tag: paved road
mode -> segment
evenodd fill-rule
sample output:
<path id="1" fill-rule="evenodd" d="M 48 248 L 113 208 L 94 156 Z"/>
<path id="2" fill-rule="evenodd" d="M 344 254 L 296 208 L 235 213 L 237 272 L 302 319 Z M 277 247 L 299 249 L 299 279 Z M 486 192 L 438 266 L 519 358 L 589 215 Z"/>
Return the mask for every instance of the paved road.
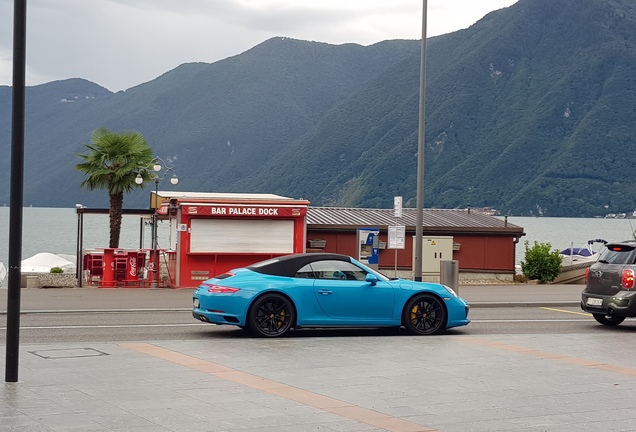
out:
<path id="1" fill-rule="evenodd" d="M 202 323 L 191 316 L 190 310 L 148 310 L 129 311 L 81 312 L 26 313 L 21 316 L 20 325 L 20 336 L 22 343 L 81 342 L 106 342 L 177 340 L 207 340 L 248 337 L 248 334 L 233 326 L 219 326 Z M 508 335 L 515 334 L 538 335 L 598 332 L 602 330 L 589 314 L 585 314 L 576 307 L 539 307 L 507 308 L 473 308 L 470 313 L 470 326 L 453 329 L 446 334 L 453 335 Z M 290 338 L 352 336 L 370 336 L 407 335 L 404 331 L 391 329 L 345 330 L 340 329 L 326 330 L 305 329 L 290 335 Z M 0 315 L 0 343 L 5 342 L 6 328 L 6 316 Z"/>

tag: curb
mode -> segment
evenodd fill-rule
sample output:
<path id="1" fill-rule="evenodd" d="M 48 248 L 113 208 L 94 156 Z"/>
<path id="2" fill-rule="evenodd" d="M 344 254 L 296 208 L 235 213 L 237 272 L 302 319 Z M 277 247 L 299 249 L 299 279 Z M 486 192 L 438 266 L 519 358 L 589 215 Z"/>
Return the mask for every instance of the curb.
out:
<path id="1" fill-rule="evenodd" d="M 56 309 L 46 310 L 21 310 L 20 315 L 35 314 L 47 314 L 66 313 L 70 314 L 91 313 L 110 313 L 133 312 L 191 312 L 193 308 L 131 308 L 127 309 L 121 308 L 119 309 L 109 308 L 103 309 L 62 309 L 54 310 Z M 6 310 L 0 311 L 0 316 L 8 314 Z"/>
<path id="2" fill-rule="evenodd" d="M 472 308 L 505 308 L 528 307 L 580 307 L 580 301 L 564 301 L 542 302 L 471 302 L 467 301 L 472 310 Z"/>
<path id="3" fill-rule="evenodd" d="M 81 309 L 37 310 L 21 310 L 20 313 L 24 315 L 31 314 L 45 314 L 68 313 L 72 314 L 89 313 L 106 313 L 129 312 L 191 312 L 193 308 L 122 308 L 118 309 L 112 308 L 107 308 L 103 309 Z M 557 301 L 555 302 L 468 302 L 471 309 L 480 308 L 508 308 L 531 307 L 579 307 L 581 302 L 567 301 Z M 1 310 L 0 316 L 8 314 L 6 310 Z"/>

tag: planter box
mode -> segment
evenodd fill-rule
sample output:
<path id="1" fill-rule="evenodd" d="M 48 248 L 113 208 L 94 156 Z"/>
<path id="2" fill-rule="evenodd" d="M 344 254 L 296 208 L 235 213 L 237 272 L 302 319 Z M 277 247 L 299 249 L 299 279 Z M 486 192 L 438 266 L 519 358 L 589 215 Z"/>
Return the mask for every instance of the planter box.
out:
<path id="1" fill-rule="evenodd" d="M 38 281 L 38 286 L 41 288 L 66 287 L 77 287 L 77 282 L 75 274 L 65 273 L 46 273 L 37 275 Z"/>

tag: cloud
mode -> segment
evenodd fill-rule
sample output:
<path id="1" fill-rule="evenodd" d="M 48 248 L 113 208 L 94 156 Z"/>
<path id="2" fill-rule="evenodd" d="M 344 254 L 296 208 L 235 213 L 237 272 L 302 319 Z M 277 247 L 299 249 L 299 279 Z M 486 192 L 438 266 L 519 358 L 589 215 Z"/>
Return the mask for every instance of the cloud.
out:
<path id="1" fill-rule="evenodd" d="M 389 39 L 421 39 L 422 2 L 407 0 L 178 0 L 29 0 L 27 16 L 27 85 L 75 77 L 85 78 L 115 91 L 128 88 L 153 79 L 183 63 L 194 62 L 213 62 L 241 53 L 274 36 L 282 36 L 335 44 L 354 43 L 366 45 Z M 428 36 L 444 33 L 468 26 L 491 10 L 512 4 L 516 0 L 428 0 Z M 0 0 L 0 84 L 11 84 L 13 0 Z"/>

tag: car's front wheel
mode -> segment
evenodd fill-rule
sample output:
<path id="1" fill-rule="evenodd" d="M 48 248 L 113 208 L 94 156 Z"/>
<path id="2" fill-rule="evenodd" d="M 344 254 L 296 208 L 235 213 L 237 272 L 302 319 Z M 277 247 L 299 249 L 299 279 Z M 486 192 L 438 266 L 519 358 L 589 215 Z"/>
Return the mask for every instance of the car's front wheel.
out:
<path id="1" fill-rule="evenodd" d="M 622 323 L 625 319 L 624 317 L 620 317 L 607 315 L 603 314 L 593 314 L 594 319 L 599 323 L 604 325 L 611 326 L 616 326 Z"/>
<path id="2" fill-rule="evenodd" d="M 256 300 L 249 312 L 249 329 L 251 333 L 258 337 L 279 337 L 285 335 L 290 329 L 293 324 L 295 317 L 295 311 L 291 302 L 286 297 L 273 293 L 271 294 L 266 294 Z"/>
<path id="3" fill-rule="evenodd" d="M 445 329 L 446 321 L 446 311 L 441 299 L 435 296 L 427 294 L 420 294 L 411 299 L 407 304 L 403 313 L 403 323 L 405 328 L 409 333 L 419 335 L 430 335 L 438 333 Z"/>

